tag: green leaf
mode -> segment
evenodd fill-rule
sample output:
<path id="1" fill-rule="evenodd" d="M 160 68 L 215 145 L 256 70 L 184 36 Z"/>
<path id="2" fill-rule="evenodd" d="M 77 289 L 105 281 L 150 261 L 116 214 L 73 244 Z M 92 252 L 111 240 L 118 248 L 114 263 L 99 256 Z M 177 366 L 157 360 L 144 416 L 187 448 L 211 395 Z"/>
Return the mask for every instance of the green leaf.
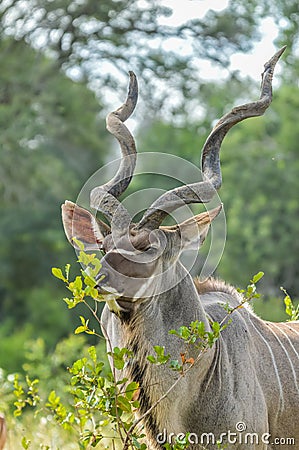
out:
<path id="1" fill-rule="evenodd" d="M 82 316 L 80 315 L 79 317 L 82 325 L 87 326 L 89 321 L 90 320 L 85 321 L 87 320 Z"/>
<path id="2" fill-rule="evenodd" d="M 92 277 L 88 275 L 85 275 L 84 280 L 85 285 L 93 288 L 93 286 L 94 288 L 97 284 L 96 280 Z"/>
<path id="3" fill-rule="evenodd" d="M 285 306 L 285 311 L 286 313 L 289 317 L 288 321 L 295 321 L 299 319 L 299 306 L 298 304 L 296 308 L 290 296 L 287 292 L 283 287 L 279 288 L 284 292 L 285 296 L 284 300 Z"/>
<path id="4" fill-rule="evenodd" d="M 87 334 L 91 335 L 95 335 L 96 333 L 94 329 L 89 329 L 89 327 L 86 331 Z"/>
<path id="5" fill-rule="evenodd" d="M 22 439 L 21 443 L 23 448 L 26 450 L 28 450 L 31 444 L 31 441 L 24 436 Z"/>
<path id="6" fill-rule="evenodd" d="M 103 296 L 100 296 L 98 290 L 95 288 L 88 286 L 85 289 L 85 295 L 88 296 L 92 297 L 95 300 L 101 301 L 99 300 L 102 299 Z"/>
<path id="7" fill-rule="evenodd" d="M 77 276 L 74 282 L 74 287 L 80 291 L 82 290 L 83 283 L 82 282 L 82 278 L 81 276 Z"/>
<path id="8" fill-rule="evenodd" d="M 165 348 L 161 346 L 156 345 L 156 346 L 153 347 L 155 351 L 158 356 L 163 356 L 164 354 Z"/>
<path id="9" fill-rule="evenodd" d="M 79 334 L 85 332 L 86 332 L 87 329 L 86 326 L 79 326 L 75 329 L 74 334 Z"/>
<path id="10" fill-rule="evenodd" d="M 78 302 L 73 299 L 66 298 L 62 299 L 64 300 L 68 307 L 68 309 L 71 309 L 75 307 L 76 305 L 77 307 Z"/>
<path id="11" fill-rule="evenodd" d="M 97 360 L 97 355 L 95 346 L 91 346 L 88 348 L 88 352 L 90 357 L 95 364 Z"/>
<path id="12" fill-rule="evenodd" d="M 132 409 L 129 401 L 126 397 L 122 396 L 117 396 L 117 406 L 124 412 L 130 413 Z"/>
<path id="13" fill-rule="evenodd" d="M 178 330 L 172 329 L 171 330 L 170 329 L 168 333 L 170 333 L 168 334 L 179 336 L 178 332 L 176 331 Z"/>
<path id="14" fill-rule="evenodd" d="M 256 290 L 256 286 L 252 284 L 250 285 L 248 285 L 247 289 L 247 293 L 245 293 L 249 296 L 253 294 Z"/>
<path id="15" fill-rule="evenodd" d="M 132 398 L 134 394 L 137 390 L 139 386 L 137 382 L 132 382 L 127 385 L 125 393 L 128 400 L 132 400 Z"/>
<path id="16" fill-rule="evenodd" d="M 81 250 L 79 253 L 78 262 L 82 263 L 84 266 L 88 266 L 94 257 L 96 255 L 90 255 Z"/>
<path id="17" fill-rule="evenodd" d="M 182 366 L 179 362 L 178 360 L 171 360 L 170 363 L 170 368 L 175 371 L 180 371 L 182 370 Z"/>
<path id="18" fill-rule="evenodd" d="M 170 354 L 165 355 L 165 347 L 161 346 L 155 346 L 153 347 L 157 355 L 157 358 L 155 358 L 155 363 L 164 364 L 170 359 Z"/>
<path id="19" fill-rule="evenodd" d="M 65 274 L 67 281 L 69 278 L 70 266 L 71 268 L 70 264 L 66 264 L 65 268 L 65 272 L 66 276 Z"/>
<path id="20" fill-rule="evenodd" d="M 81 241 L 74 237 L 72 239 L 73 241 L 76 245 L 81 251 L 84 251 L 84 245 Z"/>
<path id="21" fill-rule="evenodd" d="M 212 324 L 212 328 L 215 333 L 217 334 L 221 333 L 220 332 L 221 327 L 219 322 L 213 322 Z"/>
<path id="22" fill-rule="evenodd" d="M 113 350 L 113 352 L 108 352 L 107 354 L 111 356 L 112 356 L 115 368 L 119 370 L 122 370 L 124 367 L 126 360 L 125 358 L 132 355 L 132 352 L 125 348 L 120 349 L 119 347 L 115 347 Z"/>
<path id="23" fill-rule="evenodd" d="M 181 326 L 179 329 L 179 334 L 181 338 L 185 340 L 189 338 L 190 336 L 190 332 L 189 328 L 185 326 Z"/>
<path id="24" fill-rule="evenodd" d="M 102 266 L 102 265 L 99 259 L 95 258 L 92 264 L 93 264 L 94 268 L 92 271 L 91 275 L 94 276 L 98 274 L 99 273 Z"/>
<path id="25" fill-rule="evenodd" d="M 195 332 L 198 337 L 203 338 L 204 338 L 206 332 L 205 327 L 205 323 L 202 321 L 195 321 L 190 324 L 191 330 L 193 332 Z"/>
<path id="26" fill-rule="evenodd" d="M 134 447 L 134 449 L 136 448 L 138 450 L 147 450 L 147 445 L 144 443 L 141 444 L 138 439 L 140 439 L 144 437 L 143 434 L 142 436 L 138 436 L 138 438 L 134 436 L 132 438 L 132 443 Z"/>
<path id="27" fill-rule="evenodd" d="M 157 361 L 155 357 L 151 355 L 149 355 L 148 357 L 147 355 L 147 360 L 152 363 L 155 364 Z"/>

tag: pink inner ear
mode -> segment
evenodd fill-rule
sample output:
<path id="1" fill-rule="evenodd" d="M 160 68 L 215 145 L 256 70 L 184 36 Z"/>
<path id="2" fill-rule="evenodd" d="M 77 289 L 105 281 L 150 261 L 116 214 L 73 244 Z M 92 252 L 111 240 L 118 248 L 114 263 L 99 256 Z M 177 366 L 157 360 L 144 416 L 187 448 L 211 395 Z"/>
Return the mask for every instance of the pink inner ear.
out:
<path id="1" fill-rule="evenodd" d="M 83 208 L 78 206 L 72 202 L 66 201 L 62 206 L 62 218 L 65 232 L 68 239 L 73 246 L 76 246 L 72 238 L 76 238 L 88 246 L 93 246 L 96 250 L 102 242 L 103 238 L 104 238 L 101 234 L 99 229 L 95 230 L 95 226 L 97 226 L 95 219 L 89 211 Z"/>

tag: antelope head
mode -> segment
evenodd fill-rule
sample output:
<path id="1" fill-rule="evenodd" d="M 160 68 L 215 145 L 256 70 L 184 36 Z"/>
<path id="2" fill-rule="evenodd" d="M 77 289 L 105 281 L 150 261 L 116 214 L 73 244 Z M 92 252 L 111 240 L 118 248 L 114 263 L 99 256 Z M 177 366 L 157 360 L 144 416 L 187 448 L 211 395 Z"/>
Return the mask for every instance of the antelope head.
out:
<path id="1" fill-rule="evenodd" d="M 120 166 L 115 176 L 107 183 L 92 190 L 90 197 L 90 206 L 103 214 L 107 219 L 109 226 L 87 210 L 69 201 L 62 206 L 62 215 L 65 232 L 70 242 L 75 245 L 73 239 L 75 237 L 84 243 L 86 250 L 102 250 L 104 255 L 101 261 L 102 267 L 98 282 L 98 289 L 103 293 L 112 295 L 117 305 L 117 309 L 122 311 L 131 310 L 135 304 L 151 298 L 159 292 L 168 290 L 173 282 L 178 267 L 180 267 L 179 257 L 182 251 L 191 246 L 199 247 L 203 243 L 211 222 L 220 212 L 222 205 L 208 212 L 204 212 L 176 225 L 167 227 L 162 225 L 163 219 L 177 209 L 186 204 L 210 202 L 222 184 L 219 153 L 222 142 L 226 134 L 232 126 L 247 118 L 262 115 L 270 104 L 272 99 L 272 78 L 275 65 L 285 48 L 276 53 L 266 64 L 262 77 L 261 94 L 258 101 L 237 107 L 220 119 L 205 142 L 202 152 L 201 164 L 203 179 L 195 183 L 178 187 L 163 194 L 148 208 L 138 223 L 133 223 L 128 212 L 118 199 L 128 186 L 132 178 L 136 162 L 136 151 L 134 139 L 124 123 L 132 114 L 137 103 L 138 87 L 134 73 L 130 72 L 130 83 L 127 99 L 121 107 L 107 116 L 107 129 L 118 140 L 122 153 Z"/>

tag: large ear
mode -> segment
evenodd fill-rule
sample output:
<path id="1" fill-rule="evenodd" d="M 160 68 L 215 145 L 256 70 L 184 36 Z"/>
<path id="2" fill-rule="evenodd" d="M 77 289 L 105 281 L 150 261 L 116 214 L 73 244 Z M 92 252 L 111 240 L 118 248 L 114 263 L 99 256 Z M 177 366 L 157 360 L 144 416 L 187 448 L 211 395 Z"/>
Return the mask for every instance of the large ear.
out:
<path id="1" fill-rule="evenodd" d="M 166 227 L 159 227 L 167 231 L 171 231 L 177 233 L 179 241 L 180 239 L 181 250 L 191 249 L 199 248 L 203 243 L 206 237 L 209 230 L 210 225 L 213 219 L 217 217 L 220 212 L 222 208 L 222 205 L 212 210 L 201 213 L 177 225 Z"/>
<path id="2" fill-rule="evenodd" d="M 70 243 L 76 248 L 78 248 L 73 238 L 75 238 L 82 242 L 85 250 L 99 250 L 106 235 L 110 233 L 110 227 L 106 224 L 93 216 L 89 211 L 81 207 L 70 201 L 66 201 L 62 206 L 62 219 L 65 233 Z"/>

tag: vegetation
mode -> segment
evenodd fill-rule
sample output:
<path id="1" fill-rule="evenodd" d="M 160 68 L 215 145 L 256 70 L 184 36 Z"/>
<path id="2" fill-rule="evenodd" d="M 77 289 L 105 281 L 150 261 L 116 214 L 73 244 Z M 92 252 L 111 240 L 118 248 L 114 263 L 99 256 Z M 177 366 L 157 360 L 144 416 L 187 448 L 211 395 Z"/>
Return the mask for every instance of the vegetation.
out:
<path id="1" fill-rule="evenodd" d="M 270 320 L 286 320 L 282 299 L 284 295 L 289 318 L 299 316 L 295 298 L 299 291 L 298 254 L 298 221 L 299 161 L 297 156 L 299 95 L 298 85 L 299 59 L 295 50 L 298 43 L 298 0 L 254 1 L 230 0 L 226 8 L 218 12 L 209 10 L 204 18 L 196 18 L 177 27 L 166 23 L 171 11 L 158 1 L 87 0 L 82 2 L 28 0 L 24 9 L 22 1 L 12 0 L 0 4 L 0 51 L 2 64 L 0 76 L 0 210 L 0 400 L 0 410 L 6 411 L 12 400 L 11 373 L 20 373 L 19 383 L 25 391 L 35 379 L 39 379 L 39 396 L 46 400 L 46 391 L 57 390 L 61 403 L 70 398 L 70 392 L 64 392 L 69 376 L 64 369 L 79 358 L 99 369 L 88 350 L 90 345 L 96 345 L 97 361 L 106 360 L 104 345 L 92 332 L 85 338 L 70 335 L 77 326 L 96 329 L 97 322 L 92 313 L 85 313 L 80 302 L 76 307 L 76 313 L 57 300 L 64 295 L 63 286 L 51 277 L 51 267 L 61 267 L 66 261 L 75 262 L 73 251 L 66 241 L 60 218 L 60 206 L 66 198 L 75 200 L 83 184 L 94 171 L 114 156 L 110 139 L 105 130 L 104 117 L 117 94 L 124 91 L 127 80 L 125 73 L 133 68 L 143 83 L 139 114 L 143 118 L 136 130 L 139 151 L 170 152 L 199 165 L 200 150 L 213 122 L 233 105 L 256 97 L 259 92 L 255 82 L 230 69 L 230 57 L 237 52 L 249 52 L 260 38 L 260 25 L 264 19 L 274 20 L 278 27 L 277 46 L 288 44 L 279 83 L 275 88 L 274 101 L 264 118 L 254 119 L 238 126 L 225 139 L 221 153 L 224 181 L 221 196 L 226 212 L 228 234 L 226 248 L 216 274 L 233 284 L 244 286 L 249 274 L 263 268 L 265 275 L 261 281 L 262 300 L 252 302 L 257 313 Z M 68 437 L 62 442 L 52 414 L 49 420 L 39 419 L 40 436 L 26 436 L 37 445 L 76 448 Z M 202 59 L 223 68 L 223 82 L 202 82 L 200 68 Z M 16 418 L 14 424 L 18 440 L 32 419 L 25 401 L 22 425 Z M 148 187 L 151 180 L 138 178 L 131 190 Z M 166 46 L 170 39 L 177 45 L 175 53 Z M 47 444 L 42 440 L 51 428 L 53 434 Z M 182 42 L 189 44 L 187 53 L 180 50 Z M 90 322 L 78 324 L 78 314 Z M 290 295 L 280 292 L 282 285 Z M 52 395 L 52 407 L 58 399 Z M 22 382 L 25 371 L 29 378 Z"/>
<path id="2" fill-rule="evenodd" d="M 23 367 L 25 373 L 1 378 L 1 408 L 8 414 L 14 409 L 14 418 L 9 418 L 9 428 L 15 430 L 14 435 L 10 437 L 13 448 L 40 448 L 46 450 L 62 447 L 68 449 L 79 448 L 88 450 L 96 447 L 104 449 L 141 450 L 147 449 L 139 419 L 134 419 L 134 411 L 139 407 L 138 394 L 138 384 L 124 378 L 119 380 L 116 376 L 116 370 L 122 370 L 124 366 L 134 355 L 126 348 L 112 348 L 109 340 L 107 354 L 103 347 L 103 340 L 99 332 L 98 303 L 103 300 L 94 287 L 96 283 L 94 277 L 100 268 L 100 262 L 95 255 L 86 254 L 81 247 L 78 261 L 86 267 L 71 282 L 70 277 L 70 263 L 65 268 L 65 272 L 57 268 L 52 269 L 53 275 L 64 282 L 72 297 L 63 299 L 71 310 L 81 303 L 93 314 L 97 323 L 96 329 L 90 328 L 88 319 L 80 316 L 81 325 L 75 329 L 74 335 L 84 334 L 96 336 L 99 340 L 97 347 L 87 346 L 84 338 L 77 335 L 61 341 L 51 355 L 46 356 L 44 343 L 40 338 L 32 343 L 26 354 L 26 362 Z M 151 364 L 163 365 L 167 364 L 177 375 L 173 384 L 156 403 L 160 403 L 201 359 L 203 354 L 215 344 L 223 330 L 230 325 L 232 316 L 235 311 L 260 296 L 256 291 L 256 284 L 265 275 L 261 271 L 252 278 L 246 289 L 240 291 L 244 299 L 239 306 L 232 308 L 224 304 L 227 314 L 221 322 L 211 322 L 211 331 L 207 331 L 203 322 L 195 321 L 188 326 L 182 326 L 177 330 L 169 330 L 169 333 L 178 337 L 184 342 L 185 350 L 177 359 L 172 359 L 174 355 L 165 354 L 165 348 L 158 345 L 153 347 L 154 355 L 148 355 L 147 359 Z M 290 320 L 298 320 L 299 312 L 285 290 L 285 310 Z M 165 443 L 165 450 L 186 450 L 190 447 L 187 434 L 183 439 L 178 439 L 172 445 Z M 110 370 L 106 355 L 112 358 L 113 366 Z M 195 348 L 198 354 L 195 360 L 193 357 Z M 64 366 L 69 363 L 67 372 Z M 77 359 L 78 352 L 82 357 Z M 18 421 L 22 417 L 22 425 Z M 32 421 L 36 424 L 32 428 Z"/>

